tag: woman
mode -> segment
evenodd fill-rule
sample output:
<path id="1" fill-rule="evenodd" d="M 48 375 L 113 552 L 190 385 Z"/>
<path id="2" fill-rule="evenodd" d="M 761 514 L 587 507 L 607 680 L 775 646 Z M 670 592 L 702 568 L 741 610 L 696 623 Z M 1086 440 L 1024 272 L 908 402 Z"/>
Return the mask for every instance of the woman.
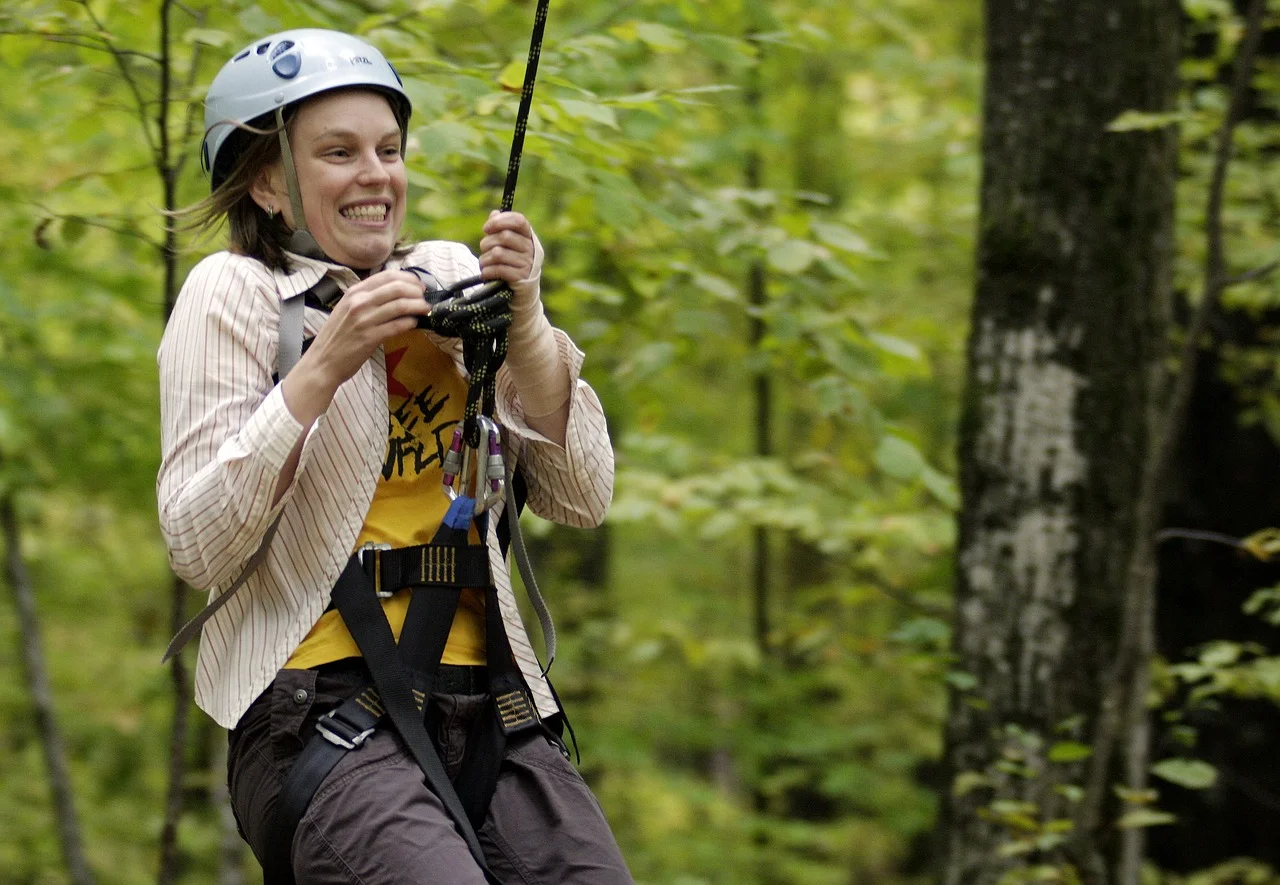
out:
<path id="1" fill-rule="evenodd" d="M 508 459 L 517 462 L 528 489 L 527 505 L 544 517 L 575 526 L 598 525 L 611 496 L 614 461 L 599 400 L 578 376 L 583 354 L 543 316 L 539 292 L 542 250 L 527 220 L 517 213 L 493 213 L 484 225 L 478 261 L 462 244 L 435 241 L 398 245 L 407 199 L 403 150 L 411 104 L 393 68 L 373 46 L 338 32 L 300 29 L 256 40 L 226 64 L 208 91 L 203 159 L 212 177 L 212 196 L 197 208 L 204 223 L 229 220 L 231 248 L 200 261 L 183 286 L 160 348 L 163 458 L 157 481 L 161 523 L 175 572 L 216 599 L 234 588 L 204 627 L 196 675 L 196 702 L 230 734 L 229 773 L 232 802 L 243 833 L 272 880 L 308 883 L 632 882 L 605 820 L 555 734 L 560 712 L 519 618 L 495 525 L 507 501 L 485 518 L 442 526 L 452 504 L 442 487 L 452 434 L 460 426 L 467 389 L 460 343 L 418 329 L 431 310 L 424 289 L 479 275 L 511 286 L 509 356 L 497 379 L 496 414 Z M 355 599 L 382 580 L 382 558 L 436 550 L 443 538 L 488 574 L 488 585 L 453 589 L 457 612 L 441 631 L 444 652 L 422 669 L 434 673 L 425 720 L 444 770 L 465 780 L 490 713 L 490 680 L 515 680 L 533 725 L 508 734 L 487 810 L 481 807 L 470 846 L 449 789 L 428 788 L 414 742 L 381 719 L 366 733 L 335 741 L 335 714 L 353 707 L 370 685 L 369 657 L 330 602 L 349 590 Z M 306 348 L 290 371 L 283 358 L 282 305 L 307 291 Z M 300 754 L 337 752 L 333 767 L 301 802 L 285 785 Z M 397 638 L 412 609 L 413 588 L 377 586 L 377 602 Z M 280 823 L 289 804 L 299 805 L 300 819 Z"/>

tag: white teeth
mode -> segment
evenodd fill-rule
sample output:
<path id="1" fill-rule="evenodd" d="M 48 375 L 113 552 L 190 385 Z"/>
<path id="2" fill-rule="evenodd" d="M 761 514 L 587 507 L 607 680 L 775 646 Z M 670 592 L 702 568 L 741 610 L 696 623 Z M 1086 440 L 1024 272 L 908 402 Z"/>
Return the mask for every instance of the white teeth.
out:
<path id="1" fill-rule="evenodd" d="M 373 220 L 380 221 L 385 218 L 387 209 L 385 205 L 363 205 L 350 207 L 341 211 L 342 215 L 347 218 L 362 220 Z"/>

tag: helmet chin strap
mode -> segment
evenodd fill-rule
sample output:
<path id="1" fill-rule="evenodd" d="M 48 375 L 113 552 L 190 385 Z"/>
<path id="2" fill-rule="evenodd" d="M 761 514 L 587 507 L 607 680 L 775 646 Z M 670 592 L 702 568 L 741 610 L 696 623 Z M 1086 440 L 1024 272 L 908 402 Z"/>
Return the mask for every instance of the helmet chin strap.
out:
<path id="1" fill-rule="evenodd" d="M 323 251 L 307 228 L 296 171 L 289 142 L 282 108 L 277 108 L 275 112 L 278 134 L 287 187 L 294 223 L 294 229 L 290 236 L 287 247 L 289 251 L 314 259 L 333 262 Z"/>

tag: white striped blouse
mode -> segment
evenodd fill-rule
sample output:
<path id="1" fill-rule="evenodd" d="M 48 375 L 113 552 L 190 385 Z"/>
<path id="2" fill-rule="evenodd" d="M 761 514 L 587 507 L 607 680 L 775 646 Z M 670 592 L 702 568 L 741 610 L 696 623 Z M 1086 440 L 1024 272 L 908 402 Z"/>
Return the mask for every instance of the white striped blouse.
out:
<path id="1" fill-rule="evenodd" d="M 279 474 L 303 429 L 287 410 L 275 375 L 281 299 L 307 290 L 328 272 L 344 289 L 358 280 L 350 269 L 296 256 L 290 272 L 273 271 L 254 259 L 221 251 L 199 262 L 185 281 L 159 348 L 163 458 L 156 483 L 160 521 L 174 573 L 214 599 L 235 580 L 281 509 L 280 527 L 262 566 L 203 630 L 195 677 L 196 703 L 223 727 L 232 728 L 258 694 L 262 692 L 329 604 L 330 590 L 354 548 L 384 463 L 388 438 L 387 380 L 381 347 L 337 392 L 331 405 L 308 432 L 294 479 L 273 508 L 271 502 Z M 528 485 L 528 507 L 541 517 L 572 526 L 598 526 L 611 500 L 615 464 L 603 411 L 595 392 L 578 377 L 584 355 L 560 329 L 555 331 L 559 352 L 571 375 L 571 400 L 565 446 L 561 447 L 531 429 L 524 420 L 518 391 L 505 367 L 498 375 L 496 418 L 509 432 L 508 458 L 517 458 Z M 501 516 L 501 503 L 494 511 L 487 540 L 492 573 L 513 652 L 544 717 L 558 710 L 519 615 L 507 566 L 493 530 Z M 385 267 L 423 266 L 445 285 L 479 273 L 477 260 L 463 244 L 433 241 L 420 243 Z M 431 336 L 464 373 L 460 341 Z M 304 318 L 307 337 L 317 333 L 328 315 L 308 307 Z"/>

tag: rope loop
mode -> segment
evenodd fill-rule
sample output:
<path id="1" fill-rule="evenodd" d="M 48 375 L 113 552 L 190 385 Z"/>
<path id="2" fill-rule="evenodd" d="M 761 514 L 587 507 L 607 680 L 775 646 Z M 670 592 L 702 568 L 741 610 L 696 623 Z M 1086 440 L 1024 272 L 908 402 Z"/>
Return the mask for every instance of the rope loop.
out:
<path id="1" fill-rule="evenodd" d="M 506 358 L 508 345 L 507 330 L 512 321 L 510 288 L 502 281 L 486 281 L 479 277 L 471 277 L 447 287 L 425 293 L 433 305 L 431 313 L 419 320 L 419 327 L 443 336 L 462 340 L 464 364 L 470 378 L 463 420 L 463 435 L 466 445 L 476 450 L 481 444 L 480 416 L 492 417 L 496 404 L 496 375 Z M 403 268 L 413 273 L 426 273 L 418 268 Z"/>

